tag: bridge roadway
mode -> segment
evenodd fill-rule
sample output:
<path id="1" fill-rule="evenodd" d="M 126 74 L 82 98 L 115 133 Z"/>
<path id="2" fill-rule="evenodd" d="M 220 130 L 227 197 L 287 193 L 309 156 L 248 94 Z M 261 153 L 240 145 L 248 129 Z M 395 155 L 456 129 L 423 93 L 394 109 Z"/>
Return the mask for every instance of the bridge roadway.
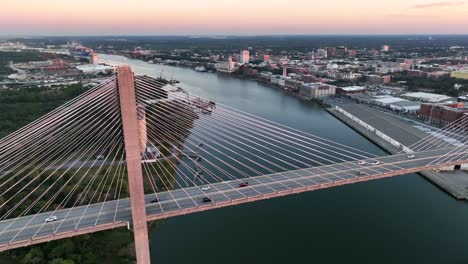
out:
<path id="1" fill-rule="evenodd" d="M 145 196 L 148 221 L 160 219 L 217 208 L 309 191 L 404 174 L 464 163 L 468 163 L 468 152 L 459 152 L 449 153 L 454 148 L 438 149 L 415 153 L 415 159 L 408 159 L 406 154 L 387 156 L 367 160 L 367 165 L 358 165 L 356 161 L 347 162 L 271 174 L 242 179 L 210 184 L 211 189 L 207 191 L 202 191 L 200 186 L 197 186 L 157 193 L 158 203 L 150 203 L 156 194 L 150 194 Z M 121 199 L 101 203 L 27 216 L 0 221 L 0 251 L 16 248 L 82 234 L 125 226 L 131 221 L 131 216 L 129 199 Z M 437 165 L 427 165 L 446 153 L 448 159 L 456 160 Z M 45 223 L 45 219 L 52 215 L 58 216 L 58 221 L 50 223 Z M 248 181 L 249 187 L 239 188 L 239 183 Z M 201 202 L 204 197 L 210 197 L 212 202 L 205 203 Z M 378 160 L 381 164 L 375 166 L 369 163 L 374 160 Z M 365 175 L 358 174 L 363 171 Z"/>

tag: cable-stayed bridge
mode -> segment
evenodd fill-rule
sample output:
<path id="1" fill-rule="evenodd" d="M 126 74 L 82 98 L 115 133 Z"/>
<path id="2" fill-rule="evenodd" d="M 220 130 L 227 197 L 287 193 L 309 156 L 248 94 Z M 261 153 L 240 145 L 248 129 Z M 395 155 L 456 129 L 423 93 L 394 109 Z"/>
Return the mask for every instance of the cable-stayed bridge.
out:
<path id="1" fill-rule="evenodd" d="M 0 140 L 0 251 L 128 225 L 134 230 L 138 263 L 149 263 L 148 242 L 146 225 L 149 221 L 297 193 L 461 164 L 468 162 L 465 129 L 468 119 L 464 117 L 409 147 L 412 152 L 380 157 L 352 147 L 293 129 L 203 98 L 192 96 L 181 89 L 167 85 L 163 81 L 143 76 L 133 76 L 129 67 L 121 67 L 118 74 L 32 123 Z"/>

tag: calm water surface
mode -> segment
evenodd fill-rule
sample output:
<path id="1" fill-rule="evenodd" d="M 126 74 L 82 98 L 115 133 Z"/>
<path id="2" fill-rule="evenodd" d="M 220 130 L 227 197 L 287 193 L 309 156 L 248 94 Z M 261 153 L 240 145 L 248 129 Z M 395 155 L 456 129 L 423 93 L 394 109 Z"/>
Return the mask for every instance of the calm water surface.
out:
<path id="1" fill-rule="evenodd" d="M 350 185 L 205 212 L 167 219 L 160 227 L 151 234 L 151 251 L 153 264 L 194 263 L 214 264 L 223 263 L 424 263 L 468 263 L 468 204 L 455 200 L 418 175 L 411 174 L 403 176 Z M 260 85 L 252 81 L 235 79 L 228 76 L 206 73 L 199 73 L 191 70 L 151 64 L 118 56 L 100 55 L 101 59 L 130 64 L 135 72 L 157 77 L 161 75 L 181 81 L 180 86 L 190 92 L 297 129 L 384 156 L 384 152 L 317 106 L 285 95 L 281 91 Z"/>

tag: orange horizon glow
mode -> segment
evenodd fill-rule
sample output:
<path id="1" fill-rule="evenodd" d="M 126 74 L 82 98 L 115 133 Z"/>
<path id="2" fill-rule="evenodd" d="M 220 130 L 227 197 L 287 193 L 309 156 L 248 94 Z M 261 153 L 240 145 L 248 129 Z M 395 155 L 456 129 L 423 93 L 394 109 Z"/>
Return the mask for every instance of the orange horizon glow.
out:
<path id="1" fill-rule="evenodd" d="M 97 35 L 102 34 L 141 35 L 164 34 L 189 34 L 193 35 L 202 34 L 364 34 L 408 34 L 415 33 L 468 34 L 468 1 L 397 0 L 377 2 L 369 0 L 334 0 L 318 2 L 307 0 L 259 0 L 255 1 L 229 0 L 181 0 L 176 2 L 144 0 L 100 0 L 96 1 L 88 0 L 75 1 L 61 0 L 16 0 L 2 3 L 0 13 L 0 34 L 62 34 L 66 35 L 81 34 Z"/>

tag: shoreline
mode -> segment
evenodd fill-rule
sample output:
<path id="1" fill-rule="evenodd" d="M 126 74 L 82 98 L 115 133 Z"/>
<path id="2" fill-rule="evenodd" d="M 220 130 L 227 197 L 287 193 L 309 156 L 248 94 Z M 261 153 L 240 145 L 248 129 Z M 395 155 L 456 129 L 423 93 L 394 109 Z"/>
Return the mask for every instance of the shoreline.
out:
<path id="1" fill-rule="evenodd" d="M 344 124 L 352 129 L 386 152 L 391 155 L 398 153 L 400 150 L 394 146 L 377 136 L 347 117 L 339 113 L 332 108 L 325 108 L 323 109 L 329 113 Z M 449 176 L 455 173 L 446 172 L 424 171 L 416 173 L 422 176 L 431 183 L 438 188 L 449 194 L 453 197 L 459 200 L 468 200 L 468 196 L 462 188 L 458 188 L 445 182 L 441 176 Z"/>

